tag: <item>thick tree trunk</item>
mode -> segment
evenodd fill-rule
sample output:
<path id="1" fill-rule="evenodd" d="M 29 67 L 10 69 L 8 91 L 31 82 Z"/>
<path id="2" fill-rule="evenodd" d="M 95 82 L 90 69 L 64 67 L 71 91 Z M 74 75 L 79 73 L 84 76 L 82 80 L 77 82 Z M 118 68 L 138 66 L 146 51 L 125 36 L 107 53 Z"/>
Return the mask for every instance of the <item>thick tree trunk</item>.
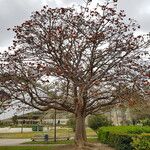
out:
<path id="1" fill-rule="evenodd" d="M 75 144 L 79 147 L 77 148 L 82 149 L 84 147 L 85 143 L 87 140 L 86 134 L 85 121 L 85 116 L 81 113 L 79 112 L 81 111 L 77 112 L 76 117 L 76 122 L 75 137 Z"/>

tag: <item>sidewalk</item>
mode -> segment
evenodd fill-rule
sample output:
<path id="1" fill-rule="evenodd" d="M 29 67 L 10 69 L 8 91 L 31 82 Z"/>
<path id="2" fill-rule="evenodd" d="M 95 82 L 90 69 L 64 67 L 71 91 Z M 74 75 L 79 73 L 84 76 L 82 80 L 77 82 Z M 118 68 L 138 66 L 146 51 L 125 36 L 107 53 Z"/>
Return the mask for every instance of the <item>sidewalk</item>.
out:
<path id="1" fill-rule="evenodd" d="M 14 146 L 19 145 L 23 143 L 31 141 L 31 139 L 0 139 L 0 146 Z"/>

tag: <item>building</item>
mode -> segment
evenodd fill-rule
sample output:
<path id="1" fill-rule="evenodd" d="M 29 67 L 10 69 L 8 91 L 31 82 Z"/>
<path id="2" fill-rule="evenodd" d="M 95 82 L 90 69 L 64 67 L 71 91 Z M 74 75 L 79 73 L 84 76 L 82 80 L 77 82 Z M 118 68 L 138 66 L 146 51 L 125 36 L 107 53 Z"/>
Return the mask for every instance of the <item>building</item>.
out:
<path id="1" fill-rule="evenodd" d="M 27 126 L 38 124 L 45 125 L 53 125 L 55 121 L 55 112 L 54 110 L 50 110 L 46 112 L 38 111 L 31 112 L 16 116 L 16 115 L 10 118 L 2 120 L 4 122 L 6 122 L 10 124 L 11 125 L 16 124 L 14 121 L 15 121 L 14 117 L 15 119 L 16 117 L 16 121 L 18 126 L 22 125 L 23 124 Z M 68 112 L 56 111 L 56 124 L 59 125 L 66 125 L 69 117 L 72 114 L 66 113 Z"/>

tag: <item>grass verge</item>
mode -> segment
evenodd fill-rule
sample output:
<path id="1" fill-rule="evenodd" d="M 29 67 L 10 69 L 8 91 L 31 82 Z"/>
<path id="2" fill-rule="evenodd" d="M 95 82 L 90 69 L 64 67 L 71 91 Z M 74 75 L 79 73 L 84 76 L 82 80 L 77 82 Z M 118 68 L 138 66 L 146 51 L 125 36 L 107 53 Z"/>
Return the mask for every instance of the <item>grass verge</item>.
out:
<path id="1" fill-rule="evenodd" d="M 41 136 L 45 134 L 47 134 L 47 132 L 27 132 L 25 133 L 0 133 L 0 138 L 3 139 L 8 139 L 6 138 L 11 139 L 23 139 L 27 138 L 29 139 L 35 136 L 37 136 L 41 135 Z M 69 129 L 64 128 L 60 129 L 57 129 L 57 136 L 60 137 L 65 137 L 69 136 L 72 137 L 74 136 L 74 131 L 73 133 L 72 129 Z M 96 134 L 92 129 L 88 128 L 86 129 L 87 135 L 87 136 L 91 137 L 96 136 Z M 51 138 L 54 136 L 54 130 L 52 129 L 50 129 L 49 133 L 48 133 Z"/>
<path id="2" fill-rule="evenodd" d="M 55 141 L 57 142 L 51 141 L 47 142 L 43 141 L 36 141 L 26 142 L 22 144 L 74 144 L 74 140 L 61 140 L 59 141 Z M 93 142 L 94 143 L 98 142 L 98 139 L 96 138 L 88 138 L 88 142 Z"/>

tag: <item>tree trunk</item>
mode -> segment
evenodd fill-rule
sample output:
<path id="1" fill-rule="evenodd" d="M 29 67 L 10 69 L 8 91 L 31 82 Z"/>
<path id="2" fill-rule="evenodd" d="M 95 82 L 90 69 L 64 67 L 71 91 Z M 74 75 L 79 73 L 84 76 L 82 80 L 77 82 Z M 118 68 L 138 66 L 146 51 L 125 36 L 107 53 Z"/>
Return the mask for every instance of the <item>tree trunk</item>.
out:
<path id="1" fill-rule="evenodd" d="M 87 140 L 86 134 L 85 121 L 85 116 L 81 113 L 79 112 L 81 111 L 77 112 L 76 117 L 76 121 L 75 136 L 75 144 L 79 147 L 77 148 L 82 149 L 84 147 L 85 143 Z"/>

